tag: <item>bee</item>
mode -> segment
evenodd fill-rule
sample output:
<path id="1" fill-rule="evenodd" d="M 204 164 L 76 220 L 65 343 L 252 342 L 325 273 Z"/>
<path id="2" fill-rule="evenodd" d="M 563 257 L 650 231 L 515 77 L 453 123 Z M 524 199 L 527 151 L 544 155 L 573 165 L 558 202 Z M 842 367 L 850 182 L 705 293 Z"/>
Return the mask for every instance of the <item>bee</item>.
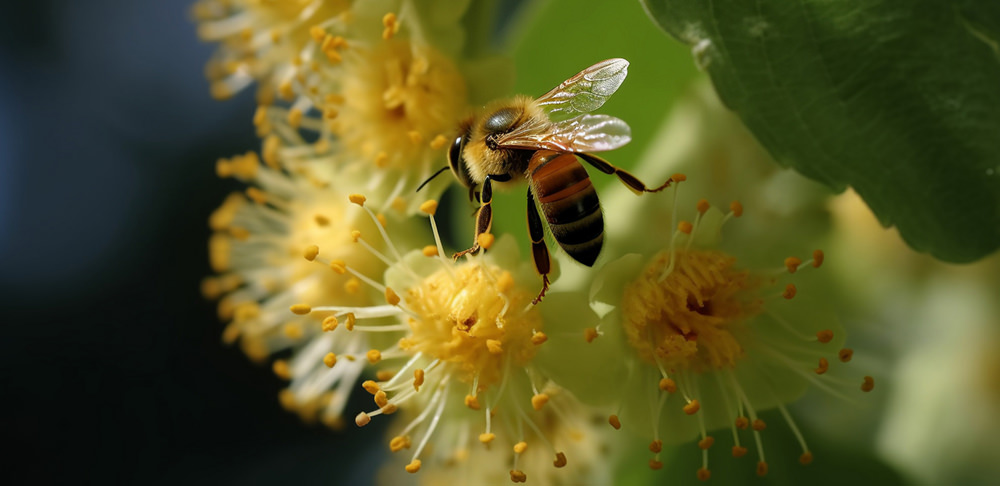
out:
<path id="1" fill-rule="evenodd" d="M 476 217 L 475 238 L 472 247 L 455 254 L 455 258 L 480 251 L 480 235 L 490 232 L 492 219 L 492 187 L 494 183 L 527 181 L 527 218 L 534 265 L 543 282 L 543 287 L 533 303 L 539 303 L 549 286 L 550 256 L 544 240 L 544 231 L 539 208 L 556 243 L 577 262 L 591 267 L 601 251 L 604 237 L 604 221 L 599 199 L 581 160 L 605 174 L 614 174 L 635 194 L 661 191 L 670 185 L 671 179 L 652 190 L 633 175 L 592 153 L 617 149 L 631 141 L 630 127 L 621 119 L 591 112 L 601 107 L 623 82 L 627 74 L 628 60 L 617 58 L 595 63 L 536 99 L 523 95 L 490 103 L 478 114 L 462 122 L 448 155 L 449 166 L 456 179 L 469 190 L 471 201 L 477 194 L 480 204 Z"/>

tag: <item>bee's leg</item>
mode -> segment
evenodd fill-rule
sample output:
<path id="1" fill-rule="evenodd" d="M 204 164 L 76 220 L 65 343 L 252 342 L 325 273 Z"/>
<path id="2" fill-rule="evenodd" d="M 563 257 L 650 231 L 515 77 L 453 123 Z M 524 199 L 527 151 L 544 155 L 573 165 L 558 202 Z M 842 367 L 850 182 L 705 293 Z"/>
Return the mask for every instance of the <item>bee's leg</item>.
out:
<path id="1" fill-rule="evenodd" d="M 549 286 L 548 275 L 550 271 L 550 255 L 544 240 L 544 232 L 541 219 L 537 209 L 534 195 L 529 187 L 527 193 L 527 218 L 529 234 L 532 244 L 532 255 L 534 264 L 537 271 L 542 277 L 543 281 L 542 289 L 532 303 L 534 305 L 538 304 L 544 296 Z"/>
<path id="2" fill-rule="evenodd" d="M 643 182 L 633 175 L 623 169 L 614 166 L 605 160 L 597 156 L 587 153 L 577 153 L 577 155 L 602 172 L 606 174 L 614 174 L 633 192 L 639 195 L 645 192 L 653 193 L 661 191 L 669 187 L 673 180 L 669 179 L 661 185 L 650 190 Z"/>
<path id="3" fill-rule="evenodd" d="M 477 255 L 480 249 L 479 238 L 481 234 L 489 232 L 492 222 L 492 211 L 491 207 L 492 197 L 492 193 L 491 176 L 487 176 L 483 183 L 482 191 L 480 194 L 480 201 L 481 205 L 477 213 L 476 222 L 475 238 L 472 247 L 454 254 L 452 258 L 457 259 L 467 254 Z"/>

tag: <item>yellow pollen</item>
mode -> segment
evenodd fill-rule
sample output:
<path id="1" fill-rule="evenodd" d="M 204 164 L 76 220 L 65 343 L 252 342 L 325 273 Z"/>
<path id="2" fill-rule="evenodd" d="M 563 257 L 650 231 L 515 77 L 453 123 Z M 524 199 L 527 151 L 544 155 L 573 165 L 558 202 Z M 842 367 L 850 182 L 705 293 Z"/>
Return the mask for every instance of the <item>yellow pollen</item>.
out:
<path id="1" fill-rule="evenodd" d="M 745 430 L 749 425 L 749 420 L 745 417 L 740 416 L 735 420 L 734 424 L 737 428 L 741 430 Z"/>
<path id="2" fill-rule="evenodd" d="M 532 397 L 531 400 L 532 407 L 537 411 L 540 411 L 549 400 L 549 395 L 542 393 L 541 394 L 537 394 Z"/>
<path id="3" fill-rule="evenodd" d="M 566 466 L 567 460 L 563 452 L 557 452 L 555 461 L 553 463 L 555 467 L 560 468 Z"/>
<path id="4" fill-rule="evenodd" d="M 685 234 L 691 234 L 693 227 L 692 223 L 686 221 L 682 221 L 677 225 L 677 230 Z"/>
<path id="5" fill-rule="evenodd" d="M 434 150 L 438 150 L 444 147 L 447 143 L 447 138 L 442 134 L 438 134 L 429 144 L 430 148 Z"/>
<path id="6" fill-rule="evenodd" d="M 438 202 L 435 200 L 427 200 L 421 204 L 419 208 L 421 212 L 430 215 L 434 216 L 438 207 Z"/>
<path id="7" fill-rule="evenodd" d="M 766 424 L 763 420 L 759 419 L 757 419 L 753 421 L 752 426 L 753 430 L 758 431 L 762 431 L 766 429 Z"/>
<path id="8" fill-rule="evenodd" d="M 830 330 L 821 330 L 816 333 L 817 338 L 819 342 L 825 344 L 830 342 L 833 338 L 833 332 Z"/>
<path id="9" fill-rule="evenodd" d="M 309 261 L 314 261 L 316 257 L 317 257 L 319 253 L 319 249 L 317 245 L 310 245 L 305 249 L 304 254 L 305 259 Z"/>
<path id="10" fill-rule="evenodd" d="M 439 255 L 438 250 L 436 246 L 432 245 L 427 245 L 422 250 L 422 254 L 427 257 L 434 257 Z"/>
<path id="11" fill-rule="evenodd" d="M 738 201 L 733 201 L 730 205 L 730 209 L 734 216 L 734 217 L 738 217 L 742 216 L 744 209 L 742 204 Z"/>
<path id="12" fill-rule="evenodd" d="M 683 409 L 684 413 L 688 415 L 692 415 L 696 413 L 700 410 L 700 405 L 699 400 L 693 399 L 684 406 Z"/>
<path id="13" fill-rule="evenodd" d="M 257 107 L 253 117 L 253 124 L 258 127 L 264 124 L 266 120 L 267 114 L 267 107 L 263 105 Z"/>
<path id="14" fill-rule="evenodd" d="M 342 275 L 346 273 L 346 264 L 341 260 L 332 260 L 329 265 L 332 270 L 336 273 Z"/>
<path id="15" fill-rule="evenodd" d="M 477 241 L 479 246 L 488 251 L 492 246 L 495 240 L 495 236 L 490 233 L 482 233 L 477 237 Z"/>
<path id="16" fill-rule="evenodd" d="M 353 277 L 344 283 L 344 291 L 351 295 L 356 295 L 360 292 L 362 284 L 360 279 Z"/>
<path id="17" fill-rule="evenodd" d="M 756 474 L 760 477 L 766 476 L 768 472 L 768 466 L 766 462 L 761 461 L 757 463 L 756 472 Z"/>
<path id="18" fill-rule="evenodd" d="M 321 42 L 324 38 L 326 34 L 325 28 L 319 25 L 315 25 L 310 28 L 309 32 L 311 37 L 317 42 Z"/>
<path id="19" fill-rule="evenodd" d="M 395 374 L 394 372 L 387 370 L 380 370 L 376 372 L 376 376 L 377 380 L 382 381 L 387 381 L 393 378 Z"/>
<path id="20" fill-rule="evenodd" d="M 266 137 L 263 144 L 262 155 L 266 164 L 270 167 L 275 169 L 279 169 L 279 151 L 281 147 L 281 140 L 277 136 L 271 135 Z"/>
<path id="21" fill-rule="evenodd" d="M 819 357 L 819 363 L 818 367 L 814 370 L 816 374 L 822 375 L 828 371 L 829 365 L 828 360 L 824 357 Z"/>
<path id="22" fill-rule="evenodd" d="M 672 257 L 670 252 L 661 252 L 625 290 L 622 302 L 623 324 L 628 341 L 643 361 L 704 372 L 709 370 L 731 368 L 744 354 L 743 348 L 736 336 L 747 319 L 761 312 L 760 300 L 753 297 L 759 282 L 747 272 L 735 269 L 735 258 L 721 252 L 704 250 L 674 250 Z M 661 281 L 660 276 L 673 259 L 672 271 Z"/>
<path id="23" fill-rule="evenodd" d="M 513 450 L 516 454 L 520 454 L 522 453 L 527 449 L 528 445 L 526 442 L 522 441 L 517 443 L 513 446 Z"/>
<path id="24" fill-rule="evenodd" d="M 278 90 L 279 96 L 283 99 L 287 101 L 292 101 L 295 97 L 295 93 L 292 82 L 292 78 L 288 78 L 279 83 Z"/>
<path id="25" fill-rule="evenodd" d="M 499 340 L 493 339 L 489 339 L 486 341 L 486 345 L 489 352 L 495 354 L 501 354 L 503 351 L 502 346 L 502 342 Z"/>
<path id="26" fill-rule="evenodd" d="M 465 405 L 469 408 L 473 410 L 480 410 L 480 405 L 477 397 L 471 395 L 467 395 L 464 400 Z"/>
<path id="27" fill-rule="evenodd" d="M 283 408 L 287 411 L 294 411 L 297 407 L 297 403 L 295 399 L 294 394 L 290 389 L 284 389 L 279 392 L 278 399 Z"/>
<path id="28" fill-rule="evenodd" d="M 329 368 L 331 368 L 336 364 L 337 358 L 335 353 L 331 352 L 330 352 L 324 357 L 323 361 L 325 365 Z"/>
<path id="29" fill-rule="evenodd" d="M 813 454 L 808 451 L 803 453 L 799 456 L 799 460 L 800 464 L 805 465 L 806 465 L 810 464 L 813 460 Z"/>
<path id="30" fill-rule="evenodd" d="M 697 478 L 701 481 L 706 481 L 710 479 L 711 477 L 711 472 L 706 468 L 703 467 L 698 469 L 697 474 Z"/>
<path id="31" fill-rule="evenodd" d="M 385 391 L 379 390 L 374 396 L 374 401 L 379 408 L 385 407 L 388 403 L 387 395 Z"/>
<path id="32" fill-rule="evenodd" d="M 484 444 L 487 444 L 493 441 L 496 437 L 494 433 L 483 433 L 479 435 L 479 441 Z"/>
<path id="33" fill-rule="evenodd" d="M 388 40 L 392 38 L 399 28 L 399 23 L 397 17 L 395 13 L 390 12 L 384 15 L 382 21 L 384 27 L 382 37 L 384 40 Z"/>
<path id="34" fill-rule="evenodd" d="M 663 467 L 663 463 L 660 461 L 654 459 L 650 459 L 649 461 L 649 465 L 650 469 L 655 470 L 659 470 Z"/>
<path id="35" fill-rule="evenodd" d="M 396 436 L 391 439 L 390 444 L 390 448 L 391 452 L 397 452 L 405 448 L 409 448 L 411 446 L 411 442 L 409 436 Z"/>
<path id="36" fill-rule="evenodd" d="M 584 330 L 584 337 L 587 343 L 592 343 L 599 335 L 597 329 L 593 327 L 589 327 Z"/>
<path id="37" fill-rule="evenodd" d="M 709 449 L 714 443 L 714 437 L 710 436 L 706 436 L 705 438 L 701 439 L 698 443 L 698 447 L 703 450 Z"/>
<path id="38" fill-rule="evenodd" d="M 365 412 L 360 412 L 355 418 L 355 422 L 357 426 L 362 427 L 368 424 L 371 420 L 370 416 Z"/>
<path id="39" fill-rule="evenodd" d="M 853 350 L 849 348 L 842 348 L 838 353 L 838 357 L 840 361 L 846 363 L 852 360 L 853 354 Z"/>
<path id="40" fill-rule="evenodd" d="M 711 207 L 709 202 L 705 199 L 700 199 L 697 204 L 696 207 L 697 211 L 701 214 L 703 214 L 708 211 L 709 208 Z"/>
<path id="41" fill-rule="evenodd" d="M 308 315 L 311 311 L 311 307 L 306 304 L 296 304 L 289 307 L 291 312 L 298 315 Z"/>
<path id="42" fill-rule="evenodd" d="M 660 440 L 654 440 L 649 444 L 648 449 L 652 452 L 657 454 L 661 452 L 662 450 L 662 441 Z"/>
<path id="43" fill-rule="evenodd" d="M 376 218 L 381 226 L 384 228 L 387 226 L 387 220 L 386 216 L 382 213 L 376 214 Z"/>
<path id="44" fill-rule="evenodd" d="M 292 128 L 298 128 L 301 124 L 303 117 L 303 113 L 300 109 L 296 108 L 289 109 L 287 121 Z"/>
<path id="45" fill-rule="evenodd" d="M 414 372 L 414 379 L 413 384 L 415 391 L 419 391 L 419 387 L 424 383 L 425 375 L 425 371 L 422 369 L 416 369 Z"/>
<path id="46" fill-rule="evenodd" d="M 370 349 L 366 354 L 366 358 L 371 364 L 375 364 L 382 360 L 381 352 L 376 349 Z"/>
<path id="47" fill-rule="evenodd" d="M 385 292 L 385 296 L 386 302 L 393 306 L 398 305 L 401 299 L 392 288 L 386 287 Z"/>
<path id="48" fill-rule="evenodd" d="M 620 430 L 621 426 L 621 422 L 619 418 L 616 414 L 613 414 L 609 416 L 609 420 L 608 421 L 611 426 L 616 430 Z"/>
<path id="49" fill-rule="evenodd" d="M 409 473 L 415 473 L 419 471 L 421 467 L 421 461 L 418 459 L 414 459 L 407 465 L 403 468 Z"/>
<path id="50" fill-rule="evenodd" d="M 659 382 L 659 390 L 665 391 L 669 393 L 673 393 L 677 391 L 677 387 L 675 381 L 669 378 L 662 378 Z"/>
<path id="51" fill-rule="evenodd" d="M 686 181 L 686 175 L 682 173 L 676 173 L 672 175 L 671 175 L 670 179 L 675 182 L 682 182 Z"/>
<path id="52" fill-rule="evenodd" d="M 272 364 L 272 369 L 276 376 L 284 380 L 288 380 L 291 379 L 291 375 L 290 368 L 286 360 L 277 360 Z"/>
<path id="53" fill-rule="evenodd" d="M 794 257 L 789 257 L 784 260 L 784 265 L 787 269 L 789 273 L 795 273 L 802 262 L 800 258 Z"/>
<path id="54" fill-rule="evenodd" d="M 861 390 L 864 392 L 869 392 L 873 390 L 874 386 L 874 382 L 873 377 L 869 376 L 865 376 L 863 379 L 863 383 L 861 386 Z"/>
<path id="55" fill-rule="evenodd" d="M 248 240 L 251 234 L 247 229 L 240 227 L 234 227 L 229 228 L 230 234 L 236 239 L 240 241 L 244 241 Z"/>
<path id="56" fill-rule="evenodd" d="M 354 313 L 348 313 L 344 316 L 346 317 L 346 322 L 345 326 L 348 331 L 353 331 L 356 320 Z"/>
<path id="57" fill-rule="evenodd" d="M 336 119 L 339 114 L 339 110 L 335 107 L 330 106 L 323 108 L 323 115 L 324 119 L 331 120 Z"/>
<path id="58" fill-rule="evenodd" d="M 374 395 L 381 390 L 380 386 L 375 382 L 371 380 L 367 380 L 362 383 L 362 388 L 366 390 L 370 394 Z"/>
<path id="59" fill-rule="evenodd" d="M 389 155 L 385 151 L 381 151 L 375 156 L 374 162 L 375 166 L 379 168 L 384 168 L 388 166 L 389 159 Z"/>
<path id="60" fill-rule="evenodd" d="M 732 456 L 735 458 L 739 458 L 745 456 L 748 451 L 749 450 L 745 447 L 739 446 L 733 446 L 732 451 Z"/>
<path id="61" fill-rule="evenodd" d="M 382 413 L 386 415 L 390 415 L 398 411 L 398 406 L 394 404 L 390 403 L 389 404 L 381 408 Z"/>
<path id="62" fill-rule="evenodd" d="M 546 334 L 540 331 L 533 333 L 531 340 L 532 344 L 536 345 L 540 345 L 547 341 L 548 338 Z"/>
<path id="63" fill-rule="evenodd" d="M 819 268 L 823 264 L 825 256 L 822 250 L 816 249 L 818 250 L 813 251 L 812 255 L 813 257 L 813 261 L 812 266 L 815 268 Z"/>
<path id="64" fill-rule="evenodd" d="M 423 142 L 423 137 L 420 132 L 415 130 L 411 130 L 407 134 L 411 142 L 415 144 L 419 144 Z"/>
<path id="65" fill-rule="evenodd" d="M 329 225 L 331 221 L 330 220 L 329 218 L 325 216 L 320 214 L 316 214 L 315 216 L 314 214 L 314 221 L 321 227 Z"/>
<path id="66" fill-rule="evenodd" d="M 349 201 L 354 204 L 361 206 L 365 204 L 366 200 L 366 196 L 359 194 L 349 194 Z"/>
<path id="67" fill-rule="evenodd" d="M 797 288 L 792 284 L 787 284 L 785 289 L 782 294 L 782 297 L 786 299 L 790 299 L 794 298 L 797 293 Z"/>
<path id="68" fill-rule="evenodd" d="M 526 482 L 526 474 L 519 470 L 511 470 L 510 475 L 511 481 L 515 483 L 522 483 Z"/>
<path id="69" fill-rule="evenodd" d="M 362 235 L 360 231 L 358 230 L 352 230 L 350 234 L 352 241 L 355 242 L 355 243 L 359 241 Z"/>

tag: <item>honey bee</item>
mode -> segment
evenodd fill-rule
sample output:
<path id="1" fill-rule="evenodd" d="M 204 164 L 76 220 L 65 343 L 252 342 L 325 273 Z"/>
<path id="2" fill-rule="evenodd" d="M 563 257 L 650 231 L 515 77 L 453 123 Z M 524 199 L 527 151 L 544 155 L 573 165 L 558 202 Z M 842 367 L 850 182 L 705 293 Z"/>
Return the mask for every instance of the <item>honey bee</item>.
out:
<path id="1" fill-rule="evenodd" d="M 480 235 L 490 232 L 492 219 L 492 185 L 525 179 L 527 183 L 527 216 L 534 266 L 543 279 L 543 287 L 533 303 L 539 303 L 549 286 L 550 256 L 544 240 L 544 231 L 539 211 L 544 215 L 553 238 L 563 250 L 579 263 L 592 266 L 601 251 L 604 237 L 603 215 L 598 196 L 580 159 L 606 174 L 614 174 L 635 194 L 661 191 L 670 185 L 671 179 L 651 190 L 636 177 L 591 153 L 616 149 L 631 141 L 630 127 L 622 120 L 611 116 L 589 113 L 602 106 L 623 82 L 627 74 L 628 61 L 618 58 L 602 61 L 587 68 L 536 99 L 522 95 L 488 104 L 482 112 L 462 122 L 448 155 L 449 167 L 458 181 L 469 190 L 471 201 L 478 193 L 480 205 L 476 218 L 475 239 L 471 248 L 455 254 L 455 258 L 480 251 Z"/>

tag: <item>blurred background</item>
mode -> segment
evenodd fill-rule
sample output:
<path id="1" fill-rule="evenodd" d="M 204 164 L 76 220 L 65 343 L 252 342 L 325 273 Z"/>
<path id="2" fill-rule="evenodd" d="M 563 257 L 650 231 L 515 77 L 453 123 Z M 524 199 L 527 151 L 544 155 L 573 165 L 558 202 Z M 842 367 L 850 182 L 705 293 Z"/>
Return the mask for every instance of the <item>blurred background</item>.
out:
<path id="1" fill-rule="evenodd" d="M 383 422 L 335 434 L 323 427 L 307 425 L 281 408 L 276 397 L 283 384 L 267 367 L 254 365 L 236 348 L 222 345 L 214 305 L 200 298 L 199 281 L 211 272 L 207 262 L 208 215 L 237 184 L 215 177 L 214 160 L 259 147 L 250 119 L 255 107 L 252 88 L 225 103 L 212 100 L 201 69 L 215 47 L 199 42 L 188 16 L 189 0 L 73 1 L 39 0 L 0 4 L 0 319 L 4 333 L 0 343 L 0 434 L 15 452 L 4 457 L 4 476 L 26 484 L 67 483 L 216 484 L 338 481 L 342 484 L 370 484 L 383 454 Z M 858 338 L 885 351 L 872 362 L 917 384 L 926 376 L 939 385 L 974 368 L 983 381 L 914 391 L 886 386 L 886 395 L 856 420 L 868 428 L 854 437 L 807 406 L 796 408 L 814 447 L 832 459 L 802 475 L 772 477 L 769 484 L 860 482 L 874 484 L 947 481 L 989 484 L 989 442 L 966 431 L 990 432 L 997 420 L 979 423 L 941 399 L 930 412 L 912 407 L 949 394 L 975 392 L 976 416 L 988 421 L 1000 400 L 1000 362 L 958 360 L 974 347 L 987 357 L 995 354 L 997 257 L 971 267 L 953 268 L 908 253 L 891 234 L 886 241 L 870 214 L 848 202 L 829 211 L 845 223 L 842 250 L 855 252 L 863 270 L 842 274 L 843 281 L 875 286 L 846 313 L 859 325 Z M 622 151 L 622 158 L 638 159 L 665 114 L 698 75 L 688 51 L 644 21 L 638 2 L 627 3 L 633 38 L 583 36 L 594 48 L 567 50 L 563 56 L 519 55 L 566 36 L 557 29 L 531 29 L 513 51 L 518 70 L 517 92 L 540 93 L 551 87 L 552 73 L 572 73 L 596 59 L 621 55 L 635 65 L 629 88 L 607 105 L 612 112 L 631 106 L 650 115 L 647 123 L 633 123 L 637 142 Z M 619 9 L 596 1 L 591 9 L 547 10 L 539 23 L 559 19 L 596 33 L 606 11 Z M 507 1 L 497 33 L 517 32 L 513 12 L 527 2 Z M 894 289 L 917 281 L 913 294 L 884 299 L 879 292 Z M 911 268 L 872 279 L 868 268 Z M 693 448 L 672 460 L 687 465 L 698 461 Z M 935 450 L 964 442 L 968 447 L 953 455 Z M 883 405 L 897 407 L 884 426 L 879 423 Z M 505 225 L 524 232 L 520 210 Z M 795 442 L 787 436 L 771 450 L 776 455 Z M 939 347 L 942 325 L 956 338 Z M 941 463 L 928 472 L 918 470 L 930 457 Z M 503 206 L 524 204 L 518 192 Z M 729 484 L 723 472 L 715 484 Z M 768 484 L 752 476 L 746 483 Z M 955 313 L 955 304 L 972 313 Z M 959 295 L 941 294 L 959 287 Z"/>

